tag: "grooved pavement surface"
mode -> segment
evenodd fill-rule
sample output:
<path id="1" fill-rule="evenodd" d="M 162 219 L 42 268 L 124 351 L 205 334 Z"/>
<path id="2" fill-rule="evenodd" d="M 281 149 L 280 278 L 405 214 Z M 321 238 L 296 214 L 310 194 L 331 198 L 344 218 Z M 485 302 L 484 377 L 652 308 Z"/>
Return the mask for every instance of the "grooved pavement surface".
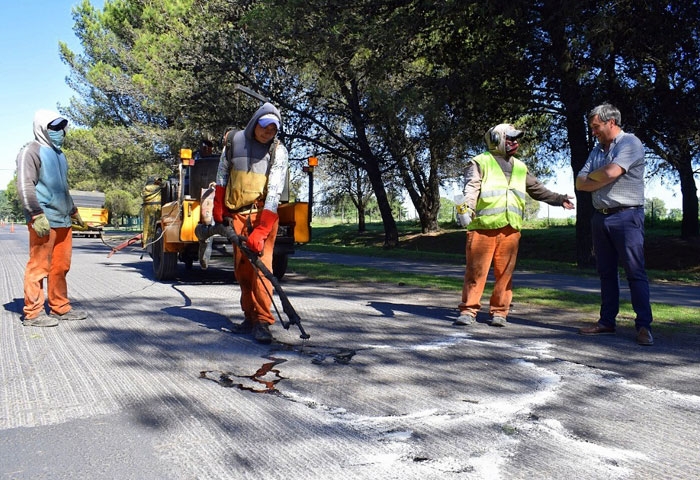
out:
<path id="1" fill-rule="evenodd" d="M 645 348 L 635 345 L 631 328 L 621 328 L 616 336 L 593 338 L 577 336 L 576 329 L 592 319 L 515 304 L 508 328 L 490 328 L 482 317 L 471 327 L 454 327 L 456 294 L 424 288 L 315 282 L 290 273 L 282 283 L 312 338 L 302 343 L 293 327 L 288 332 L 276 324 L 272 330 L 277 342 L 266 347 L 226 331 L 231 319 L 240 321 L 238 287 L 233 283 L 230 265 L 220 263 L 206 272 L 181 268 L 179 280 L 160 284 L 152 278 L 150 260 L 134 247 L 107 258 L 108 249 L 96 239 L 76 239 L 69 287 L 76 306 L 90 311 L 90 319 L 46 329 L 23 327 L 18 319 L 22 304 L 22 278 L 27 251 L 25 226 L 12 233 L 1 227 L 0 289 L 4 307 L 0 312 L 0 479 L 274 479 L 279 478 L 318 479 L 684 479 L 700 477 L 700 396 L 698 354 L 700 335 L 697 329 L 665 328 L 656 332 L 656 346 Z"/>

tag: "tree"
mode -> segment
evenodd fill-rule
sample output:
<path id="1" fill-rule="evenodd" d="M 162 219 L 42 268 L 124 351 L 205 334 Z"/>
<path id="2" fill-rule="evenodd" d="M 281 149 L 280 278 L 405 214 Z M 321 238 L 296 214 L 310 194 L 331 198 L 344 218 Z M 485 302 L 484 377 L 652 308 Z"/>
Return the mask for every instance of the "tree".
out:
<path id="1" fill-rule="evenodd" d="M 419 215 L 423 231 L 437 230 L 441 182 L 463 158 L 470 142 L 468 134 L 478 130 L 478 140 L 486 129 L 483 118 L 501 118 L 508 105 L 520 104 L 522 112 L 527 101 L 505 92 L 511 83 L 498 81 L 507 73 L 509 62 L 519 57 L 516 49 L 489 46 L 508 37 L 506 30 L 511 19 L 494 13 L 495 9 L 476 2 L 365 1 L 329 5 L 325 0 L 297 1 L 271 1 L 259 2 L 246 17 L 251 35 L 257 35 L 257 44 L 266 46 L 270 56 L 302 82 L 303 88 L 293 90 L 292 95 L 306 107 L 300 114 L 310 120 L 309 134 L 304 139 L 366 171 L 381 212 L 388 246 L 395 244 L 398 238 L 383 180 L 391 171 L 400 177 Z M 496 50 L 502 61 L 492 62 L 492 50 Z M 517 117 L 517 110 L 509 113 Z"/>
<path id="2" fill-rule="evenodd" d="M 381 214 L 387 247 L 398 243 L 390 183 L 398 179 L 416 209 L 424 232 L 437 229 L 441 185 L 458 177 L 465 159 L 481 147 L 483 131 L 499 122 L 531 121 L 544 140 L 537 143 L 538 151 L 568 152 L 574 175 L 581 169 L 593 145 L 587 130 L 586 113 L 596 104 L 609 99 L 624 111 L 645 142 L 660 160 L 652 175 L 669 165 L 678 172 L 684 194 L 684 211 L 698 208 L 688 183 L 697 167 L 697 93 L 697 2 L 610 2 L 537 0 L 505 3 L 408 0 L 364 0 L 344 4 L 322 0 L 151 0 L 121 0 L 107 3 L 103 12 L 96 12 L 86 0 L 73 11 L 85 55 L 79 58 L 62 45 L 62 57 L 72 67 L 71 84 L 85 99 L 68 107 L 79 124 L 100 128 L 126 140 L 114 150 L 126 149 L 128 142 L 141 144 L 153 154 L 134 164 L 130 155 L 120 171 L 119 155 L 104 155 L 99 161 L 100 169 L 128 178 L 128 172 L 159 164 L 174 164 L 177 149 L 184 144 L 196 145 L 204 137 L 218 139 L 225 128 L 246 121 L 259 102 L 236 92 L 237 83 L 255 88 L 281 107 L 284 117 L 284 138 L 296 163 L 311 153 L 343 161 L 366 173 Z M 581 267 L 593 263 L 589 220 L 593 211 L 589 193 L 577 192 L 577 261 Z M 650 28 L 666 28 L 663 40 L 651 42 L 639 22 Z M 683 20 L 681 29 L 667 28 L 672 17 Z M 89 158 L 75 158 L 89 167 Z"/>
<path id="3" fill-rule="evenodd" d="M 373 195 L 373 191 L 369 182 L 365 171 L 347 162 L 340 162 L 331 160 L 322 166 L 325 202 L 332 205 L 341 205 L 348 199 L 354 207 L 357 213 L 358 223 L 358 232 L 366 232 L 366 223 L 365 214 L 368 203 Z"/>
<path id="4" fill-rule="evenodd" d="M 13 213 L 11 204 L 7 197 L 6 190 L 0 190 L 0 216 L 3 220 L 7 219 L 11 217 Z"/>
<path id="5" fill-rule="evenodd" d="M 681 221 L 683 216 L 683 213 L 681 209 L 674 208 L 669 211 L 667 218 L 670 220 L 677 221 Z"/>
<path id="6" fill-rule="evenodd" d="M 651 219 L 652 223 L 657 219 L 662 219 L 667 217 L 667 213 L 665 203 L 662 199 L 656 198 L 649 199 L 645 199 L 644 205 L 645 211 L 645 216 Z"/>
<path id="7" fill-rule="evenodd" d="M 122 190 L 113 190 L 105 195 L 105 206 L 109 211 L 112 216 L 112 222 L 115 223 L 117 218 L 121 218 L 125 216 L 138 216 L 141 207 L 140 202 L 141 198 L 136 198 L 129 192 Z"/>
<path id="8" fill-rule="evenodd" d="M 651 175 L 671 177 L 679 180 L 682 196 L 683 218 L 681 225 L 681 236 L 686 238 L 700 236 L 700 223 L 698 219 L 698 193 L 694 177 L 700 172 L 700 101 L 700 66 L 697 60 L 700 56 L 700 3 L 696 1 L 638 2 L 629 0 L 615 4 L 615 8 L 620 9 L 610 41 L 609 67 L 607 73 L 610 90 L 627 114 L 627 122 L 649 150 L 653 153 Z M 647 32 L 659 32 L 658 37 Z"/>
<path id="9" fill-rule="evenodd" d="M 675 161 L 685 166 L 697 161 L 697 144 L 693 144 L 693 132 L 697 132 L 697 67 L 698 34 L 697 30 L 698 2 L 637 2 L 630 0 L 610 2 L 540 0 L 536 2 L 515 2 L 522 10 L 522 19 L 510 33 L 524 44 L 532 89 L 536 94 L 532 111 L 551 114 L 554 120 L 553 127 L 563 129 L 574 177 L 582 168 L 593 145 L 587 130 L 587 113 L 595 105 L 608 101 L 619 107 L 635 132 L 655 155 L 672 167 Z M 582 267 L 592 265 L 593 259 L 590 219 L 593 211 L 590 193 L 577 192 L 577 264 Z M 695 208 L 697 198 L 690 168 L 686 168 L 682 182 L 690 193 L 689 217 L 697 224 Z M 662 32 L 661 40 L 648 32 Z M 652 175 L 662 171 L 658 164 Z M 678 22 L 680 28 L 671 27 Z"/>
<path id="10" fill-rule="evenodd" d="M 7 204 L 9 208 L 8 216 L 13 221 L 24 221 L 24 216 L 23 210 L 17 191 L 17 187 L 16 183 L 17 179 L 16 175 L 8 184 L 4 193 Z"/>

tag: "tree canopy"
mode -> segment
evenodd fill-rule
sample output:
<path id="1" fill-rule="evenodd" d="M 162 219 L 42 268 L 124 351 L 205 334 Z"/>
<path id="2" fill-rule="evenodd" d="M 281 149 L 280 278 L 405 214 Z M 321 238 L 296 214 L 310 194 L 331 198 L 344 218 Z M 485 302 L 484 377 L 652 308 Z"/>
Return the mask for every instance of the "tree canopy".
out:
<path id="1" fill-rule="evenodd" d="M 627 124 L 645 143 L 651 155 L 649 173 L 680 182 L 683 195 L 683 236 L 698 235 L 697 193 L 694 180 L 698 170 L 698 64 L 698 2 L 638 2 L 627 0 L 611 2 L 538 0 L 501 3 L 449 0 L 360 0 L 352 3 L 321 0 L 107 0 L 101 12 L 85 0 L 74 9 L 75 29 L 84 51 L 78 55 L 62 43 L 61 56 L 71 69 L 70 84 L 78 94 L 64 112 L 87 129 L 71 138 L 72 158 L 91 174 L 84 181 L 113 179 L 115 189 L 133 190 L 138 179 L 174 164 L 176 153 L 183 145 L 197 145 L 204 138 L 218 143 L 226 127 L 243 126 L 259 103 L 240 92 L 235 85 L 250 87 L 272 100 L 283 111 L 283 135 L 297 172 L 308 155 L 315 154 L 323 161 L 347 164 L 348 176 L 359 170 L 373 192 L 385 229 L 386 246 L 397 245 L 398 234 L 390 202 L 395 193 L 386 185 L 399 185 L 416 208 L 424 232 L 437 230 L 441 187 L 460 178 L 466 160 L 483 148 L 482 135 L 490 126 L 507 121 L 527 128 L 531 154 L 525 159 L 534 173 L 546 176 L 563 157 L 577 174 L 592 147 L 585 114 L 595 105 L 607 100 L 621 108 Z M 590 263 L 590 194 L 577 193 L 578 263 Z"/>

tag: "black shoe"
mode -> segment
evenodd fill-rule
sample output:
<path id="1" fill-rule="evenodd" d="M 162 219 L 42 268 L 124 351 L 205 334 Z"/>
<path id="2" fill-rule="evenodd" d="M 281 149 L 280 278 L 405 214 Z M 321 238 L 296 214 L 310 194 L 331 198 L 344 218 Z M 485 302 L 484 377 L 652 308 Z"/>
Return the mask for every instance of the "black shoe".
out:
<path id="1" fill-rule="evenodd" d="M 243 322 L 233 325 L 230 332 L 237 334 L 249 334 L 253 332 L 254 326 L 252 322 L 247 319 L 246 318 Z"/>
<path id="2" fill-rule="evenodd" d="M 267 344 L 271 343 L 273 338 L 269 330 L 269 326 L 267 323 L 259 322 L 254 325 L 253 331 L 253 335 L 255 340 L 259 343 L 263 344 Z"/>

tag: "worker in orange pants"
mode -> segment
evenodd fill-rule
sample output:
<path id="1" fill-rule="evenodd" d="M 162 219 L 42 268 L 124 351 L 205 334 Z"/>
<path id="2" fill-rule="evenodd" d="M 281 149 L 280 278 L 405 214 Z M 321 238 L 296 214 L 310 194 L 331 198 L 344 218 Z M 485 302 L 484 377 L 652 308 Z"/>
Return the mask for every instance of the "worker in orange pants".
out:
<path id="1" fill-rule="evenodd" d="M 455 325 L 469 325 L 474 322 L 481 305 L 481 299 L 489 270 L 493 263 L 495 283 L 489 306 L 490 326 L 505 327 L 512 299 L 512 276 L 515 268 L 525 209 L 525 199 L 528 194 L 534 199 L 573 210 L 572 196 L 551 192 L 529 172 L 525 163 L 515 157 L 519 146 L 519 139 L 525 134 L 510 124 L 500 124 L 486 131 L 485 140 L 488 150 L 472 159 L 467 165 L 465 174 L 466 182 L 461 202 L 457 207 L 459 224 L 468 229 L 466 248 L 466 267 L 459 318 L 455 321 Z"/>

